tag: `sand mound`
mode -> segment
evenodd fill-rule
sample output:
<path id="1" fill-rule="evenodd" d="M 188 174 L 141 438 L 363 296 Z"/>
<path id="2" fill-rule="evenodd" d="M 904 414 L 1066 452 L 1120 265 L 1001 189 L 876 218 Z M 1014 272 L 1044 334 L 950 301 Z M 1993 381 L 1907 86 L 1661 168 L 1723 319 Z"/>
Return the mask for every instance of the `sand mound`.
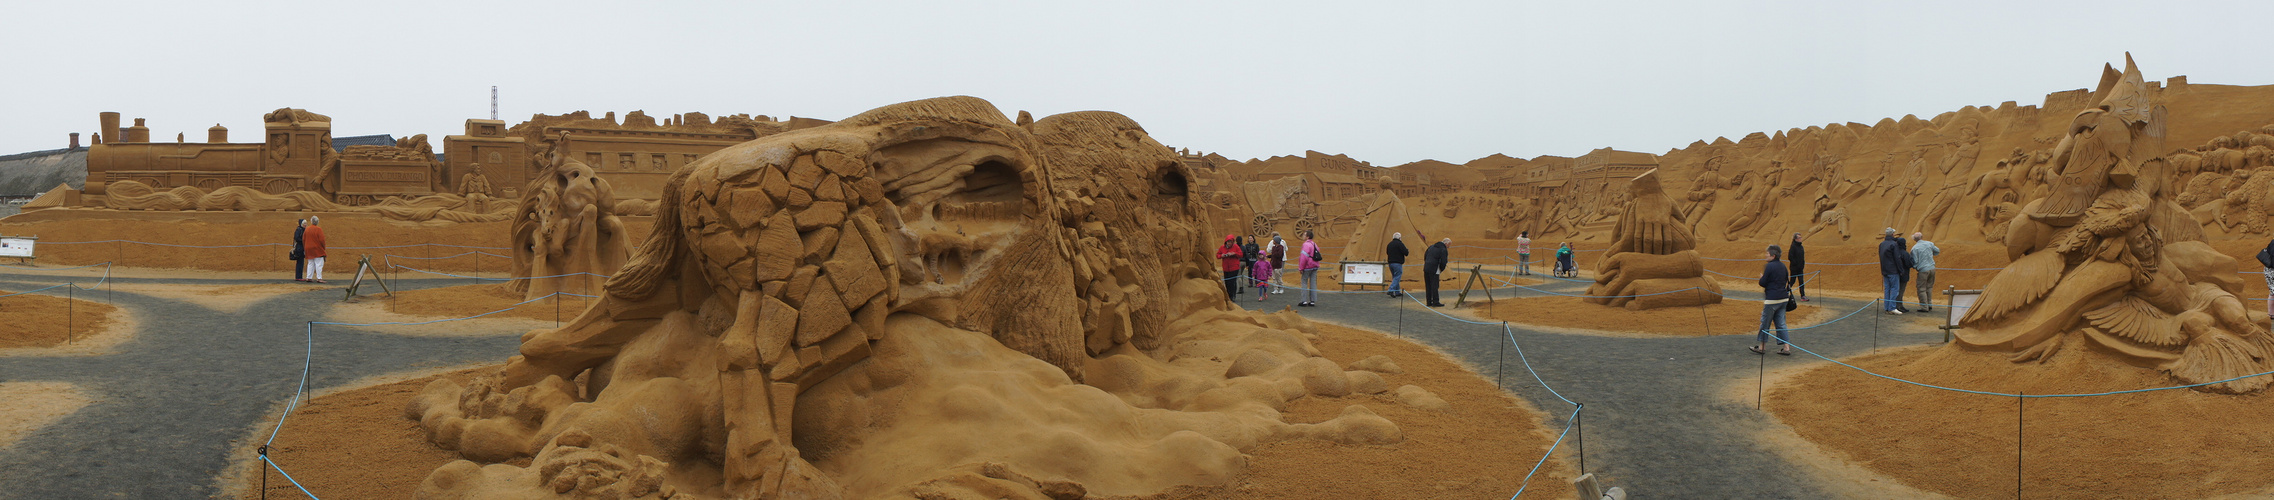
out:
<path id="1" fill-rule="evenodd" d="M 2259 397 L 2210 394 L 2189 389 L 2101 397 L 2030 399 L 2023 408 L 2023 488 L 2028 496 L 2056 498 L 2180 498 L 2273 493 L 2274 456 L 2261 451 L 2274 444 L 2274 431 L 2262 424 L 2274 417 L 2274 407 Z M 2004 498 L 2012 494 L 2016 456 L 2016 398 L 1968 394 L 1924 388 L 1881 379 L 1838 366 L 1824 365 L 1793 376 L 1770 390 L 1767 408 L 1804 438 L 1869 469 L 1932 492 L 1966 498 Z M 2080 348 L 2059 351 L 2043 364 L 2011 364 L 2004 353 L 1974 352 L 1947 346 L 1862 356 L 1849 362 L 1885 375 L 1942 386 L 1994 392 L 2042 394 L 2103 392 L 2169 386 L 2169 376 L 2115 362 L 2105 354 Z"/>
<path id="2" fill-rule="evenodd" d="M 525 303 L 520 294 L 501 284 L 488 283 L 399 291 L 391 299 L 383 295 L 367 296 L 358 301 L 335 305 L 326 315 L 327 321 L 350 323 L 415 322 L 468 317 L 473 315 L 497 312 L 477 319 L 416 327 L 384 326 L 387 332 L 414 335 L 447 335 L 492 334 L 501 329 L 518 332 L 536 328 L 556 328 L 560 321 L 570 320 L 590 305 L 589 299 L 563 296 Z M 469 333 L 478 330 L 484 333 Z"/>
<path id="3" fill-rule="evenodd" d="M 0 321 L 0 348 L 50 347 L 87 340 L 109 330 L 116 307 L 96 301 L 70 299 L 41 292 L 0 298 L 0 315 L 5 315 L 6 321 Z M 14 292 L 0 291 L 0 296 Z"/>
<path id="4" fill-rule="evenodd" d="M 1359 405 L 1397 423 L 1404 441 L 1385 445 L 1347 444 L 1323 440 L 1291 440 L 1259 445 L 1245 451 L 1246 470 L 1224 485 L 1181 487 L 1133 498 L 1188 499 L 1229 498 L 1269 499 L 1490 497 L 1510 493 L 1554 437 L 1541 430 L 1541 414 L 1493 387 L 1491 382 L 1428 348 L 1380 333 L 1320 324 L 1317 335 L 1320 354 L 1337 363 L 1405 372 L 1379 375 L 1402 387 L 1393 394 L 1356 394 L 1337 398 L 1308 397 L 1289 402 L 1280 413 L 1290 423 L 1330 422 Z M 415 420 L 401 418 L 402 409 L 428 382 L 445 378 L 468 379 L 490 367 L 396 381 L 405 377 L 379 378 L 379 385 L 347 384 L 350 388 L 312 397 L 295 412 L 279 436 L 272 456 L 298 479 L 325 495 L 349 498 L 400 498 L 410 496 L 425 475 L 458 457 L 429 443 Z M 968 491 L 1025 477 L 1030 481 L 1051 482 L 1045 473 L 1019 472 L 998 460 L 953 466 L 918 486 L 928 492 Z M 1569 465 L 1553 459 L 1531 485 L 1541 498 L 1568 497 Z M 258 471 L 237 471 L 226 481 L 239 498 L 257 498 Z M 291 485 L 272 480 L 268 498 L 298 498 Z M 1424 395 L 1443 407 L 1421 408 L 1400 402 L 1408 393 Z M 1032 446 L 1005 439 L 1005 447 Z M 238 461 L 251 460 L 248 446 Z"/>
<path id="5" fill-rule="evenodd" d="M 9 402 L 0 406 L 0 450 L 9 447 L 40 428 L 53 423 L 93 402 L 94 398 L 74 384 L 62 382 L 9 382 L 0 384 L 0 400 Z"/>

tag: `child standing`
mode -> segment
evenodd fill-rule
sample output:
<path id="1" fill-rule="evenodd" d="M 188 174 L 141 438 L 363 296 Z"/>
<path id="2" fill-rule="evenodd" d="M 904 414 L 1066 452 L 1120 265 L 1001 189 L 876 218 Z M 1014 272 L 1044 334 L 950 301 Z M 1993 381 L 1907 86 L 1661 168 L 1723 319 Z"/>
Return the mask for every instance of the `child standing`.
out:
<path id="1" fill-rule="evenodd" d="M 1270 259 L 1266 258 L 1264 259 L 1257 259 L 1254 264 L 1253 271 L 1255 276 L 1269 277 L 1273 276 L 1273 267 Z M 1270 279 L 1257 279 L 1253 281 L 1258 289 L 1258 301 L 1260 302 L 1265 300 L 1270 292 L 1271 284 Z"/>

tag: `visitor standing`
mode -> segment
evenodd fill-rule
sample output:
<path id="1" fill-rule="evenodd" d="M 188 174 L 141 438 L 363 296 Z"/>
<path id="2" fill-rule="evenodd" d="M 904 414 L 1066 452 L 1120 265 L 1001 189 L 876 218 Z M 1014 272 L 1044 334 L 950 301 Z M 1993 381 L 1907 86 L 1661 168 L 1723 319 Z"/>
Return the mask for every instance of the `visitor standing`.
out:
<path id="1" fill-rule="evenodd" d="M 1257 259 L 1252 268 L 1255 276 L 1267 277 L 1254 280 L 1254 285 L 1258 292 L 1258 302 L 1265 301 L 1270 293 L 1271 284 L 1268 277 L 1274 276 L 1274 269 L 1269 258 Z"/>
<path id="2" fill-rule="evenodd" d="M 1902 314 L 1900 303 L 1900 287 L 1908 267 L 1905 261 L 1909 259 L 1909 255 L 1895 229 L 1890 227 L 1884 230 L 1883 239 L 1879 246 L 1878 254 L 1883 283 L 1883 311 L 1890 314 Z"/>
<path id="3" fill-rule="evenodd" d="M 1423 269 L 1426 305 L 1430 307 L 1443 307 L 1439 299 L 1439 278 L 1449 262 L 1449 246 L 1450 238 L 1445 238 L 1439 242 L 1433 244 L 1425 250 Z"/>
<path id="4" fill-rule="evenodd" d="M 1781 348 L 1777 354 L 1790 356 L 1791 350 L 1786 323 L 1786 315 L 1791 297 L 1790 274 L 1780 259 L 1780 248 L 1771 244 L 1766 250 L 1767 261 L 1758 283 L 1764 289 L 1764 307 L 1757 335 L 1757 345 L 1750 349 L 1757 354 L 1765 354 L 1768 338 L 1773 334 Z"/>
<path id="5" fill-rule="evenodd" d="M 1517 240 L 1517 250 L 1519 258 L 1519 274 L 1526 275 L 1532 274 L 1529 267 L 1532 240 L 1528 236 L 1528 231 L 1522 231 Z"/>
<path id="6" fill-rule="evenodd" d="M 323 278 L 323 273 L 327 252 L 327 241 L 326 236 L 320 225 L 320 218 L 312 216 L 308 219 L 308 223 L 303 232 L 303 251 L 306 261 L 305 277 L 307 281 L 317 283 L 327 283 Z"/>
<path id="7" fill-rule="evenodd" d="M 1402 233 L 1393 233 L 1392 237 L 1385 250 L 1387 266 L 1390 276 L 1386 294 L 1391 297 L 1402 297 L 1402 270 L 1405 262 L 1410 252 L 1402 240 Z"/>
<path id="8" fill-rule="evenodd" d="M 304 234 L 307 228 L 307 219 L 298 219 L 292 239 L 292 246 L 288 254 L 289 259 L 294 262 L 293 268 L 296 282 L 306 282 L 305 275 L 306 270 L 305 259 Z"/>
<path id="9" fill-rule="evenodd" d="M 1236 241 L 1236 236 L 1227 234 L 1224 242 L 1219 248 L 1216 255 L 1220 260 L 1223 275 L 1222 279 L 1228 299 L 1235 298 L 1241 285 L 1239 281 L 1240 265 L 1239 251 Z"/>
<path id="10" fill-rule="evenodd" d="M 1284 281 L 1278 273 L 1284 270 L 1285 256 L 1287 249 L 1283 240 L 1278 232 L 1273 232 L 1271 242 L 1267 251 L 1272 272 L 1265 278 L 1273 284 L 1272 293 L 1283 294 L 1285 289 Z"/>
<path id="11" fill-rule="evenodd" d="M 1806 288 L 1807 276 L 1805 270 L 1805 252 L 1802 242 L 1803 234 L 1795 232 L 1787 253 L 1787 262 L 1794 287 L 1798 292 L 1794 299 L 1803 302 L 1810 301 L 1805 292 Z"/>
<path id="12" fill-rule="evenodd" d="M 1932 292 L 1935 284 L 1936 272 L 1935 258 L 1941 251 L 1933 242 L 1923 239 L 1923 233 L 1914 233 L 1911 238 L 1915 241 L 1909 251 L 1912 261 L 1912 268 L 1915 272 L 1916 291 L 1921 307 L 1917 312 L 1931 312 L 1933 303 Z"/>
<path id="13" fill-rule="evenodd" d="M 2259 252 L 2256 257 L 2263 267 L 2262 272 L 2271 291 L 2274 291 L 2274 240 L 2270 240 L 2266 247 Z M 2274 295 L 2270 295 L 2267 308 L 2269 317 L 2274 319 Z"/>
<path id="14" fill-rule="evenodd" d="M 1303 301 L 1296 305 L 1308 307 L 1315 307 L 1317 298 L 1317 272 L 1323 258 L 1313 238 L 1315 232 L 1307 230 L 1302 233 L 1304 239 L 1298 258 L 1299 272 L 1301 276 Z"/>
<path id="15" fill-rule="evenodd" d="M 1252 272 L 1256 269 L 1255 264 L 1261 257 L 1261 252 L 1255 236 L 1241 236 L 1242 266 L 1243 271 L 1248 272 L 1247 279 L 1252 282 L 1242 284 L 1246 286 L 1253 286 L 1253 282 L 1264 280 L 1267 276 L 1259 275 Z"/>

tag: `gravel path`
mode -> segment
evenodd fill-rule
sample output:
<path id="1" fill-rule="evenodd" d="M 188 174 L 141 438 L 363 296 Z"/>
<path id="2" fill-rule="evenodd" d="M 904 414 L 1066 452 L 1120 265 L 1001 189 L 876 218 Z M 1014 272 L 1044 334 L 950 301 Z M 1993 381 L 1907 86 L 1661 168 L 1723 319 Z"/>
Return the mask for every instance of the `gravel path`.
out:
<path id="1" fill-rule="evenodd" d="M 266 299 L 231 315 L 188 303 L 117 291 L 113 302 L 140 317 L 140 332 L 109 355 L 90 357 L 0 357 L 0 381 L 58 381 L 78 384 L 99 400 L 0 453 L 0 498 L 200 498 L 218 494 L 215 478 L 225 469 L 232 444 L 293 393 L 309 354 L 310 331 L 304 326 L 342 298 L 341 283 Z M 442 338 L 403 336 L 321 325 L 313 330 L 314 347 L 307 385 L 313 391 L 369 376 L 412 369 L 501 360 L 515 353 L 519 330 L 491 336 Z M 280 280 L 153 280 L 119 279 L 119 283 L 185 284 L 222 286 L 276 282 Z M 58 278 L 0 274 L 0 285 L 20 290 L 56 283 Z M 465 284 L 466 280 L 406 280 L 400 285 L 411 288 Z M 100 293 L 82 293 L 81 297 L 101 301 Z"/>
<path id="2" fill-rule="evenodd" d="M 1796 351 L 1793 356 L 1755 355 L 1746 350 L 1756 341 L 1750 325 L 1709 325 L 1711 332 L 1730 334 L 1684 338 L 1634 338 L 1541 332 L 1511 325 L 1512 334 L 1540 378 L 1566 398 L 1586 406 L 1582 416 L 1586 472 L 1594 473 L 1608 485 L 1625 487 L 1634 498 L 1826 498 L 1835 496 L 1753 437 L 1773 425 L 1750 397 L 1736 402 L 1725 396 L 1735 384 L 1752 384 L 1761 372 L 1823 361 Z M 1473 325 L 1434 313 L 1416 301 L 1389 298 L 1378 292 L 1321 295 L 1318 308 L 1296 308 L 1310 318 L 1390 332 L 1431 344 L 1467 362 L 1551 416 L 1545 423 L 1560 430 L 1573 408 L 1543 388 L 1527 373 L 1514 348 L 1507 348 L 1500 325 Z M 1835 359 L 1873 350 L 1875 322 L 1885 322 L 1876 339 L 1881 348 L 1942 342 L 1939 333 L 1892 333 L 1899 322 L 1929 325 L 1926 315 L 1883 316 L 1878 311 L 1867 311 L 1823 327 L 1791 332 L 1793 341 Z M 1844 313 L 1866 306 L 1863 300 L 1819 298 L 1806 304 Z M 1584 294 L 1583 283 L 1554 282 L 1537 288 L 1563 294 Z M 1547 295 L 1522 289 L 1495 289 L 1496 298 Z M 1729 300 L 1758 301 L 1759 291 L 1729 290 Z M 1266 302 L 1263 307 L 1277 310 L 1295 299 Z M 1508 456 L 1504 459 L 1532 463 L 1538 456 Z M 1447 304 L 1454 302 L 1452 289 L 1440 295 Z M 1577 440 L 1566 440 L 1572 454 L 1577 453 Z M 1255 307 L 1252 297 L 1241 306 Z"/>
<path id="3" fill-rule="evenodd" d="M 266 299 L 235 314 L 127 292 L 115 292 L 114 303 L 141 316 L 141 331 L 111 355 L 91 357 L 0 357 L 0 381 L 60 381 L 78 384 L 101 399 L 0 453 L 0 498 L 191 498 L 213 496 L 233 442 L 292 394 L 309 346 L 306 324 L 339 298 L 338 284 Z M 1772 425 L 1751 403 L 1724 397 L 1733 385 L 1753 381 L 1759 371 L 1822 361 L 1806 356 L 1755 356 L 1744 349 L 1753 342 L 1750 325 L 1710 325 L 1710 331 L 1737 333 L 1693 338 L 1630 338 L 1512 330 L 1536 373 L 1565 397 L 1587 405 L 1582 417 L 1585 469 L 1641 498 L 1819 498 L 1832 496 L 1751 437 Z M 1433 313 L 1419 303 L 1368 293 L 1322 294 L 1320 307 L 1297 310 L 1316 319 L 1392 332 L 1434 345 L 1501 379 L 1510 391 L 1552 415 L 1546 424 L 1560 427 L 1571 408 L 1534 381 L 1495 325 L 1470 324 Z M 492 336 L 445 338 L 401 336 L 339 327 L 315 328 L 310 391 L 372 375 L 501 359 L 514 354 L 519 330 Z M 1848 357 L 1872 349 L 1876 323 L 1920 322 L 1918 315 L 1884 320 L 1874 311 L 1823 327 L 1795 332 L 1794 339 L 1827 356 Z M 1891 325 L 1877 335 L 1880 347 L 1940 342 L 1940 334 L 1895 334 Z M 128 280 L 117 282 L 224 286 L 269 283 L 274 280 Z M 23 289 L 54 284 L 53 277 L 0 274 L 0 287 Z M 1821 299 L 1809 305 L 1844 312 L 1865 306 L 1860 300 Z M 407 289 L 459 285 L 465 280 L 403 280 Z M 1578 283 L 1552 282 L 1543 289 L 1572 295 L 1584 289 Z M 1500 288 L 1495 296 L 1538 296 L 1541 292 Z M 1758 294 L 1733 290 L 1731 300 L 1757 300 Z M 1284 308 L 1291 298 L 1263 303 L 1269 309 Z M 1576 455 L 1581 441 L 1573 438 L 1566 453 Z M 1536 456 L 1508 456 L 1505 460 L 1532 462 Z"/>

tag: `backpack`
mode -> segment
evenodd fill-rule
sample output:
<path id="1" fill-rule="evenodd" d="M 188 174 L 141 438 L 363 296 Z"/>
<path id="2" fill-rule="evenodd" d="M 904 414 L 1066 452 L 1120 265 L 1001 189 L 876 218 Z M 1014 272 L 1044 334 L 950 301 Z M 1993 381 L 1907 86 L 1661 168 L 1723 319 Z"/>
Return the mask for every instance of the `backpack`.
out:
<path id="1" fill-rule="evenodd" d="M 2261 263 L 2263 267 L 2270 268 L 2274 268 L 2274 254 L 2270 254 L 2270 250 L 2274 250 L 2274 244 L 2270 244 L 2269 248 L 2263 248 L 2256 255 L 2256 259 Z"/>

